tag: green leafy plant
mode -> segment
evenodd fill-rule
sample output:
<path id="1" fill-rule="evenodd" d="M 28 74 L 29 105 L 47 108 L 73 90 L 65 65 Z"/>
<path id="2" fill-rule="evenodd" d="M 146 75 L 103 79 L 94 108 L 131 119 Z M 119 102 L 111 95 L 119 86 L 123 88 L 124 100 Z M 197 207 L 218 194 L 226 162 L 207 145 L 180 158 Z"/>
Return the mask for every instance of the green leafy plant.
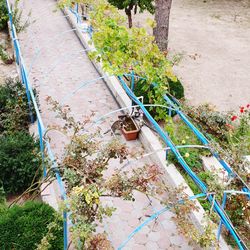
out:
<path id="1" fill-rule="evenodd" d="M 16 205 L 8 209 L 4 212 L 0 214 L 0 249 L 18 249 L 20 250 L 35 249 L 49 230 L 52 232 L 55 237 L 48 241 L 51 246 L 50 250 L 51 249 L 59 250 L 63 249 L 63 241 L 62 220 L 58 219 L 58 216 L 52 207 L 44 203 L 38 202 L 30 201 L 21 206 Z M 51 230 L 48 227 L 48 225 L 53 222 L 56 224 Z"/>
<path id="2" fill-rule="evenodd" d="M 90 21 L 94 31 L 92 39 L 96 49 L 96 51 L 89 52 L 90 58 L 102 63 L 103 69 L 111 74 L 118 75 L 131 72 L 133 70 L 135 74 L 148 79 L 144 87 L 144 91 L 149 93 L 149 99 L 153 99 L 155 103 L 160 104 L 163 102 L 162 95 L 168 93 L 168 81 L 176 82 L 176 78 L 173 73 L 171 63 L 167 60 L 165 55 L 160 51 L 153 36 L 148 35 L 144 28 L 138 28 L 134 27 L 129 29 L 124 25 L 125 19 L 121 16 L 116 8 L 108 3 L 104 0 L 100 0 L 91 3 L 93 7 L 92 11 L 90 13 Z M 87 1 L 69 1 L 63 0 L 59 2 L 60 7 L 65 6 L 78 2 L 85 3 Z M 165 115 L 164 110 L 156 108 L 159 119 L 164 119 Z M 157 85 L 152 93 L 151 88 L 151 82 L 157 83 Z"/>
<path id="3" fill-rule="evenodd" d="M 194 119 L 202 128 L 206 132 L 217 138 L 217 142 L 211 142 L 211 147 L 216 151 L 220 152 L 220 156 L 224 158 L 230 164 L 246 183 L 249 183 L 249 173 L 247 169 L 249 163 L 243 158 L 250 153 L 250 147 L 249 136 L 250 130 L 249 117 L 250 105 L 246 105 L 245 107 L 240 107 L 239 114 L 226 113 L 222 114 L 218 112 L 213 113 L 212 109 L 210 108 L 206 110 L 206 106 L 195 108 L 191 111 Z M 227 185 L 219 178 L 218 172 L 214 169 L 210 172 L 204 170 L 200 156 L 207 152 L 196 149 L 180 149 L 180 151 L 186 161 L 191 168 L 207 186 L 209 191 L 215 193 L 218 201 L 222 201 L 222 196 L 225 189 L 242 190 L 242 181 L 236 178 Z M 245 241 L 246 243 L 249 242 L 249 237 L 246 232 L 248 227 L 247 223 L 249 223 L 249 207 L 250 205 L 247 197 L 243 195 L 236 196 L 232 195 L 227 202 L 226 211 L 233 224 L 237 229 L 237 231 Z M 177 144 L 199 144 L 198 139 L 190 140 L 192 136 L 183 125 L 178 122 L 178 120 L 174 122 L 172 119 L 168 119 L 166 125 L 166 129 L 169 133 L 173 141 Z M 200 193 L 199 189 L 193 181 L 183 170 L 174 156 L 170 154 L 168 159 L 176 165 L 195 194 Z M 210 210 L 211 206 L 208 202 L 200 199 L 201 204 L 205 210 Z M 226 234 L 230 244 L 234 245 L 233 241 L 227 232 Z"/>
<path id="4" fill-rule="evenodd" d="M 29 19 L 28 20 L 29 16 L 30 18 L 31 12 L 28 14 L 28 18 L 24 21 L 23 20 L 23 11 L 19 8 L 19 4 L 20 0 L 15 0 L 14 4 L 10 6 L 12 7 L 11 8 L 13 20 L 14 25 L 16 29 L 17 34 L 23 31 L 25 31 L 30 24 Z"/>
<path id="5" fill-rule="evenodd" d="M 22 19 L 22 11 L 18 6 L 19 2 L 20 2 L 19 0 L 15 0 L 14 4 L 10 6 L 12 7 L 11 8 L 12 14 L 13 22 L 16 28 L 16 32 L 19 33 L 22 31 L 23 31 L 29 26 L 29 22 L 27 18 L 27 20 L 23 22 Z M 5 0 L 0 0 L 0 30 L 4 30 L 7 29 L 7 25 L 9 17 L 8 14 L 8 12 Z M 30 17 L 30 14 L 29 15 Z"/>
<path id="6" fill-rule="evenodd" d="M 250 205 L 249 198 L 245 195 L 229 195 L 228 198 L 226 206 L 226 211 L 234 225 L 248 247 L 250 247 L 249 235 L 250 213 Z M 227 232 L 227 239 L 231 244 L 235 245 L 235 242 L 230 238 L 233 238 Z"/>
<path id="7" fill-rule="evenodd" d="M 15 194 L 20 193 L 30 186 L 32 182 L 37 180 L 41 175 L 41 158 L 39 150 L 39 142 L 32 136 L 29 133 L 22 131 L 7 135 L 0 135 L 0 180 L 2 180 L 4 189 L 7 194 Z"/>
<path id="8" fill-rule="evenodd" d="M 8 12 L 6 4 L 6 1 L 4 0 L 0 0 L 0 30 L 3 30 L 7 28 L 8 16 Z"/>
<path id="9" fill-rule="evenodd" d="M 109 3 L 115 6 L 119 9 L 124 9 L 126 14 L 128 18 L 129 28 L 133 27 L 132 26 L 132 12 L 134 9 L 134 14 L 138 13 L 137 12 L 138 7 L 141 13 L 142 12 L 145 10 L 149 11 L 152 15 L 154 12 L 154 8 L 152 0 L 140 0 L 136 1 L 132 0 L 127 1 L 121 0 L 108 0 Z"/>
<path id="10" fill-rule="evenodd" d="M 5 197 L 5 191 L 4 190 L 2 181 L 0 181 L 0 204 L 4 204 L 6 200 Z"/>
<path id="11" fill-rule="evenodd" d="M 155 94 L 156 96 L 155 89 L 152 85 L 148 90 L 148 84 L 146 80 L 141 79 L 135 82 L 134 93 L 137 97 L 142 96 L 143 96 L 143 100 L 144 104 L 160 104 L 164 105 L 166 104 L 163 98 L 156 103 L 154 98 Z M 168 88 L 169 90 L 167 94 L 169 94 L 176 98 L 176 99 L 180 99 L 184 98 L 184 89 L 180 81 L 177 79 L 176 83 L 170 79 L 168 79 Z M 154 118 L 160 120 L 158 119 L 163 119 L 167 116 L 165 115 L 169 112 L 167 110 L 162 108 L 163 107 L 146 107 L 147 109 Z M 172 116 L 173 115 L 177 114 L 174 112 L 172 112 Z"/>
<path id="12" fill-rule="evenodd" d="M 14 62 L 14 58 L 10 56 L 4 47 L 0 44 L 0 57 L 2 61 L 6 64 L 12 64 Z"/>
<path id="13" fill-rule="evenodd" d="M 17 79 L 7 78 L 5 84 L 0 86 L 0 133 L 10 133 L 23 130 L 27 131 L 30 123 L 30 118 L 29 107 L 25 89 L 21 82 Z M 35 120 L 36 117 L 33 105 L 31 105 L 31 112 Z M 37 96 L 36 91 L 35 94 Z"/>
<path id="14" fill-rule="evenodd" d="M 185 110 L 187 113 L 193 120 L 196 123 L 207 133 L 210 134 L 216 138 L 220 140 L 226 140 L 226 136 L 225 133 L 228 129 L 227 124 L 230 123 L 230 118 L 227 113 L 222 113 L 218 111 L 216 111 L 214 107 L 208 104 L 204 104 L 197 107 L 190 106 L 186 105 Z"/>

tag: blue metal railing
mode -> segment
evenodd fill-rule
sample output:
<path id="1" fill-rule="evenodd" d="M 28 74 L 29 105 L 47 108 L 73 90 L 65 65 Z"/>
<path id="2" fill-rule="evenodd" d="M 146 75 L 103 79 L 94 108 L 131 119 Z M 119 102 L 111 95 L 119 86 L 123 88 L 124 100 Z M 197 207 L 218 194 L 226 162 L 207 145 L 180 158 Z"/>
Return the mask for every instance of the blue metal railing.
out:
<path id="1" fill-rule="evenodd" d="M 40 146 L 43 162 L 43 174 L 46 178 L 46 166 L 44 163 L 44 150 L 46 146 L 49 158 L 53 164 L 52 167 L 55 174 L 56 178 L 60 191 L 62 200 L 66 200 L 67 198 L 65 188 L 60 175 L 53 153 L 52 153 L 50 145 L 48 141 L 44 142 L 43 137 L 46 130 L 44 126 L 34 93 L 29 81 L 29 79 L 24 60 L 22 56 L 21 50 L 17 35 L 15 26 L 13 22 L 13 18 L 11 8 L 8 0 L 5 1 L 7 6 L 10 24 L 10 30 L 13 43 L 16 61 L 20 71 L 21 80 L 25 87 L 30 111 L 31 122 L 34 122 L 33 113 L 32 115 L 31 108 L 33 104 L 37 118 L 38 126 L 38 131 Z M 63 223 L 64 245 L 64 250 L 68 250 L 68 232 L 67 213 L 63 211 Z"/>

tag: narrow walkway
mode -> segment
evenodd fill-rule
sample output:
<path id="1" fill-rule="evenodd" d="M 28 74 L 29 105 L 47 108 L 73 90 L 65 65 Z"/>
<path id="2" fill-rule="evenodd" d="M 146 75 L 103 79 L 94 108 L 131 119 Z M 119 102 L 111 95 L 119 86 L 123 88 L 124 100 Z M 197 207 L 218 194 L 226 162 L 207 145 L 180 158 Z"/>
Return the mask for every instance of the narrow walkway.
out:
<path id="1" fill-rule="evenodd" d="M 36 21 L 28 27 L 26 32 L 20 34 L 20 41 L 24 59 L 28 70 L 32 67 L 29 75 L 32 86 L 36 87 L 39 93 L 40 108 L 42 112 L 42 118 L 46 126 L 58 124 L 58 120 L 53 112 L 49 111 L 49 108 L 46 102 L 46 97 L 50 96 L 55 100 L 68 105 L 71 109 L 75 117 L 81 122 L 85 116 L 95 112 L 94 118 L 96 118 L 118 108 L 117 104 L 103 81 L 100 80 L 81 89 L 71 96 L 71 93 L 84 82 L 99 77 L 98 73 L 91 63 L 83 48 L 63 15 L 60 11 L 54 12 L 56 8 L 56 2 L 52 0 L 23 0 L 20 4 L 23 8 L 24 14 L 27 14 L 31 10 L 32 15 L 31 20 Z M 136 193 L 136 201 L 132 202 L 119 199 L 110 199 L 105 201 L 118 208 L 115 213 L 110 219 L 106 220 L 105 228 L 114 247 L 117 248 L 137 226 L 145 220 L 150 215 L 162 206 L 156 203 L 150 204 L 148 198 L 141 194 Z M 175 224 L 170 218 L 174 215 L 170 212 L 166 212 L 148 226 L 147 226 L 132 239 L 124 249 L 148 249 L 152 250 L 161 249 L 192 249 L 184 238 L 178 234 Z M 50 133 L 52 139 L 51 143 L 53 152 L 59 156 L 66 140 L 57 133 Z M 107 130 L 110 126 L 111 122 L 116 119 L 116 115 L 107 120 L 101 124 L 103 131 Z M 139 141 L 128 143 L 128 146 L 140 150 L 144 150 Z M 141 162 L 129 167 L 137 167 L 144 162 Z"/>

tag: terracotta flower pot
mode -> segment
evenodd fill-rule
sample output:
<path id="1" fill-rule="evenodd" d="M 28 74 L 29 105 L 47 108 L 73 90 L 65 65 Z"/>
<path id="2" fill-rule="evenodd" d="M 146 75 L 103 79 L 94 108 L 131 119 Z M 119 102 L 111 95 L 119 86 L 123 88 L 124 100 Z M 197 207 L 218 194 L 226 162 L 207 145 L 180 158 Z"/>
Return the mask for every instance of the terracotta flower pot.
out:
<path id="1" fill-rule="evenodd" d="M 133 118 L 128 116 L 128 118 L 127 116 L 123 122 L 122 130 L 121 128 L 122 133 L 127 141 L 134 140 L 138 138 L 138 136 L 140 129 L 136 122 L 135 122 Z"/>

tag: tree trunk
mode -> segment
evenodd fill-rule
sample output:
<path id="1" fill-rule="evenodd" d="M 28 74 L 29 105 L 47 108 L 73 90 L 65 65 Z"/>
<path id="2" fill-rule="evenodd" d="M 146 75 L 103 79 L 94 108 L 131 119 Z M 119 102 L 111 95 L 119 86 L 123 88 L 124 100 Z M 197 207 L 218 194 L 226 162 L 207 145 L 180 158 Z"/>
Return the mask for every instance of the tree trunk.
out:
<path id="1" fill-rule="evenodd" d="M 125 7 L 125 12 L 128 17 L 128 20 L 129 28 L 132 28 L 132 10 L 134 5 L 132 4 L 130 4 L 126 9 Z"/>
<path id="2" fill-rule="evenodd" d="M 158 45 L 161 51 L 167 51 L 168 43 L 169 23 L 170 12 L 172 1 L 173 0 L 156 0 L 155 3 L 155 16 L 156 26 L 153 30 L 153 33 L 155 37 L 157 45 Z"/>

